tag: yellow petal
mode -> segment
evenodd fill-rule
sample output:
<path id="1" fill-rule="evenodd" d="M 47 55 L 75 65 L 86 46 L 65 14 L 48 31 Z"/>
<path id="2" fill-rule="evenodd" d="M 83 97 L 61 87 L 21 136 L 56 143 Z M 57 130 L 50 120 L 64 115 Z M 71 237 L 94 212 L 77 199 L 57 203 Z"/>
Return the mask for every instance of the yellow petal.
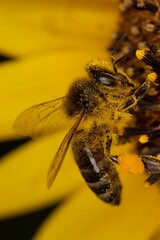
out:
<path id="1" fill-rule="evenodd" d="M 52 188 L 48 191 L 47 184 L 47 173 L 49 165 L 55 153 L 58 148 L 61 141 L 64 136 L 64 131 L 48 139 L 41 141 L 34 142 L 30 142 L 17 150 L 4 157 L 0 167 L 0 174 L 1 178 L 0 185 L 0 217 L 1 219 L 8 216 L 17 215 L 23 212 L 31 211 L 35 209 L 41 208 L 50 204 L 53 204 L 76 189 L 81 183 L 81 177 L 76 166 L 74 162 L 73 157 L 70 152 L 68 153 L 57 177 L 54 183 Z"/>
<path id="2" fill-rule="evenodd" d="M 113 29 L 113 24 L 116 20 L 116 13 L 114 3 L 107 3 L 99 2 L 95 4 L 90 1 L 85 4 L 82 2 L 73 3 L 72 1 L 61 1 L 57 3 L 54 1 L 47 2 L 41 1 L 41 3 L 38 1 L 23 1 L 22 3 L 18 1 L 2 1 L 0 11 L 1 20 L 0 25 L 1 33 L 0 50 L 14 56 L 33 54 L 46 51 L 59 50 L 61 51 L 65 49 L 84 48 L 93 47 L 94 43 L 101 44 L 105 42 Z M 107 13 L 108 7 L 109 11 Z"/>
<path id="3" fill-rule="evenodd" d="M 115 239 L 146 240 L 152 235 L 156 228 L 160 228 L 160 224 L 159 201 L 160 201 L 159 190 L 152 186 L 149 190 L 143 188 L 143 177 L 135 177 L 126 175 L 122 175 L 121 178 L 124 186 L 123 191 L 122 202 L 119 207 L 113 207 L 102 202 L 94 196 L 87 187 L 80 189 L 71 196 L 68 201 L 58 208 L 56 212 L 47 219 L 41 227 L 34 238 L 34 240 L 51 239 L 75 239 L 79 240 L 82 239 L 86 240 L 109 239 Z"/>

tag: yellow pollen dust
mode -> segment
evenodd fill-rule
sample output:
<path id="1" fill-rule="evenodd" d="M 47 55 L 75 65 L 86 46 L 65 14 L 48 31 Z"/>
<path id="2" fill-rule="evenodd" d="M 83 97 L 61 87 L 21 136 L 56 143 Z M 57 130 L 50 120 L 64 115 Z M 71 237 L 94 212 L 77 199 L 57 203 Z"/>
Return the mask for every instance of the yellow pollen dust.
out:
<path id="1" fill-rule="evenodd" d="M 157 78 L 157 74 L 154 72 L 153 72 L 149 74 L 148 75 L 147 77 L 150 82 L 155 82 L 155 81 Z"/>
<path id="2" fill-rule="evenodd" d="M 136 53 L 136 57 L 140 60 L 142 60 L 144 58 L 145 54 L 145 50 L 137 50 Z"/>
<path id="3" fill-rule="evenodd" d="M 126 154 L 119 156 L 118 161 L 119 164 L 122 171 L 125 172 L 129 173 L 133 175 L 139 175 L 143 173 L 144 171 L 144 165 L 141 159 L 138 155 Z"/>
<path id="4" fill-rule="evenodd" d="M 139 139 L 139 142 L 143 144 L 147 143 L 148 141 L 149 140 L 147 135 L 141 135 Z"/>

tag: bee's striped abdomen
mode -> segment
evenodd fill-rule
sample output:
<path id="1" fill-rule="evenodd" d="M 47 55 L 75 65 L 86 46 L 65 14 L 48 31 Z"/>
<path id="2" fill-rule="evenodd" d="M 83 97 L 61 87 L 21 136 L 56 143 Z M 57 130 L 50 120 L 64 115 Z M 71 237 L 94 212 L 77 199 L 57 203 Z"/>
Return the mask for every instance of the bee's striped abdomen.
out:
<path id="1" fill-rule="evenodd" d="M 121 189 L 122 187 L 119 179 L 118 174 L 113 164 L 110 160 L 105 157 L 102 151 L 94 151 L 92 153 L 88 146 L 85 146 L 84 142 L 80 141 L 81 140 L 77 138 L 77 140 L 72 142 L 74 143 L 72 145 L 74 157 L 83 177 L 90 188 L 97 196 L 98 197 L 105 202 L 115 205 L 120 205 Z"/>

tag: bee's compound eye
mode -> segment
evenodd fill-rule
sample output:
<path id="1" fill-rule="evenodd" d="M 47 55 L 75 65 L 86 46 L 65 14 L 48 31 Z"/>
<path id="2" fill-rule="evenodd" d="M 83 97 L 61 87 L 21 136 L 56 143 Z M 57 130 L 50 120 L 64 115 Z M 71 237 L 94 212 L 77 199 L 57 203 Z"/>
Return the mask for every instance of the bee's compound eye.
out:
<path id="1" fill-rule="evenodd" d="M 112 85 L 113 85 L 113 80 L 107 77 L 103 76 L 104 77 L 99 77 L 99 81 L 103 84 L 107 86 Z"/>

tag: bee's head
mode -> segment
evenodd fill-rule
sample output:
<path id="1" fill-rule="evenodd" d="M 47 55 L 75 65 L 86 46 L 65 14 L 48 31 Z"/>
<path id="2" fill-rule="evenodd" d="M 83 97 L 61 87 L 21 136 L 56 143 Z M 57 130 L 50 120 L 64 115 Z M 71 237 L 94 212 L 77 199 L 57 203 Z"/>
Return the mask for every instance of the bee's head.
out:
<path id="1" fill-rule="evenodd" d="M 113 63 L 108 61 L 104 60 L 95 59 L 86 65 L 86 70 L 88 74 L 92 81 L 94 81 L 94 82 L 105 86 L 106 87 L 133 87 L 135 86 L 133 82 L 124 72 L 119 69 L 116 68 Z"/>

